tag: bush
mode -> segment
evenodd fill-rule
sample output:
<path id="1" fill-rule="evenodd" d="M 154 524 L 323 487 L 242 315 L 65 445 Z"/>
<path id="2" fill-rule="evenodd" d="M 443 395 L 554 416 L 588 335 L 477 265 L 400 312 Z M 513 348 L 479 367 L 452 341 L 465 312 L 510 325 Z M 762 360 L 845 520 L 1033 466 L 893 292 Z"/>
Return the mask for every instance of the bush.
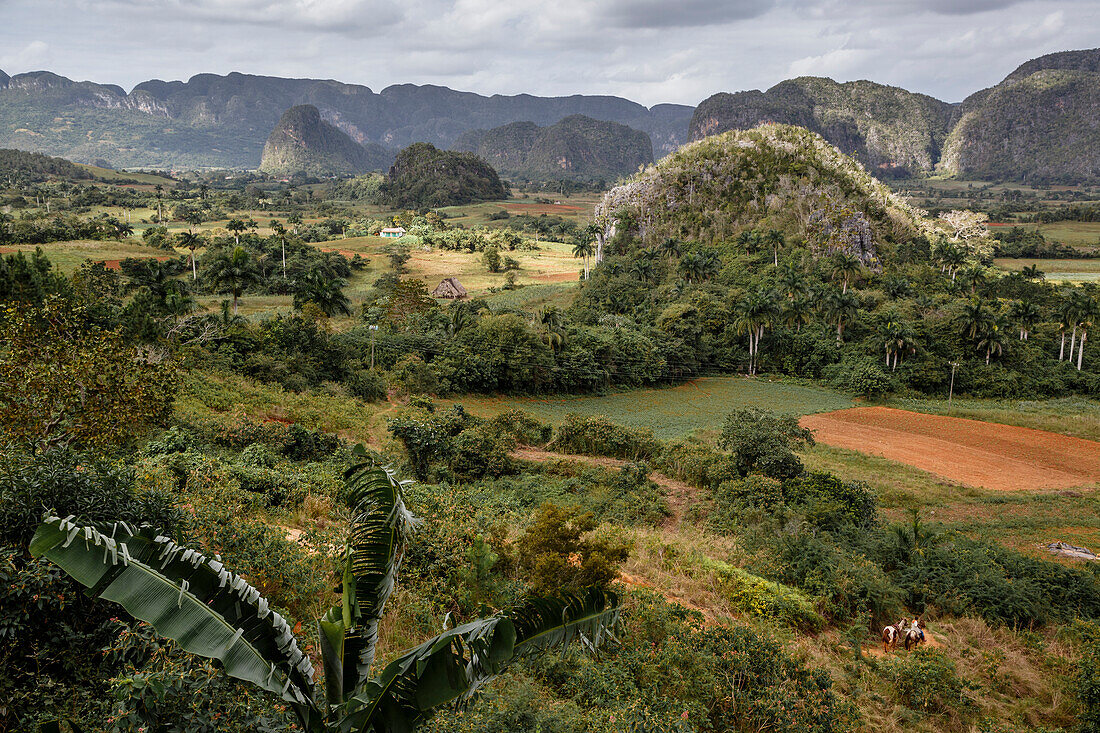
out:
<path id="1" fill-rule="evenodd" d="M 807 520 L 821 529 L 836 531 L 845 526 L 853 526 L 863 529 L 869 529 L 877 523 L 877 498 L 870 486 L 863 482 L 844 481 L 830 474 L 817 472 L 797 478 L 787 480 L 782 487 L 788 504 L 803 507 Z"/>
<path id="2" fill-rule="evenodd" d="M 894 385 L 892 378 L 876 364 L 865 362 L 860 362 L 853 365 L 839 364 L 831 380 L 833 385 L 843 390 L 871 399 L 880 397 L 893 389 Z"/>
<path id="3" fill-rule="evenodd" d="M 958 676 L 954 662 L 940 650 L 928 647 L 919 647 L 914 651 L 902 657 L 892 657 L 884 661 L 885 673 L 892 679 L 899 699 L 907 707 L 927 713 L 965 712 L 974 705 L 965 692 L 974 687 Z"/>
<path id="4" fill-rule="evenodd" d="M 809 632 L 817 632 L 825 626 L 824 619 L 815 611 L 812 600 L 797 589 L 756 576 L 736 567 L 719 561 L 707 560 L 704 567 L 715 572 L 718 591 L 737 611 L 751 615 L 775 620 L 795 628 Z"/>
<path id="5" fill-rule="evenodd" d="M 1075 626 L 1082 636 L 1083 644 L 1073 680 L 1073 690 L 1079 704 L 1078 719 L 1082 733 L 1093 733 L 1100 730 L 1100 625 L 1094 622 L 1079 622 Z"/>
<path id="6" fill-rule="evenodd" d="M 755 473 L 779 479 L 791 478 L 802 472 L 802 463 L 793 452 L 794 448 L 814 444 L 812 431 L 800 427 L 796 415 L 778 415 L 770 411 L 751 408 L 736 411 L 728 416 L 719 439 L 719 446 L 733 453 L 738 471 L 742 476 Z"/>
<path id="7" fill-rule="evenodd" d="M 515 441 L 486 425 L 479 425 L 462 431 L 456 436 L 453 442 L 450 467 L 457 475 L 468 478 L 497 477 L 515 472 L 514 463 L 509 454 L 515 447 Z"/>
<path id="8" fill-rule="evenodd" d="M 512 409 L 491 418 L 488 422 L 488 427 L 502 435 L 508 436 L 520 444 L 535 446 L 544 445 L 550 440 L 552 432 L 551 427 L 538 421 L 522 410 Z"/>
<path id="9" fill-rule="evenodd" d="M 387 376 L 388 383 L 403 394 L 433 394 L 437 392 L 439 387 L 438 379 L 432 366 L 424 362 L 422 358 L 414 354 L 409 354 L 398 361 Z"/>
<path id="10" fill-rule="evenodd" d="M 533 522 L 516 541 L 518 564 L 535 593 L 546 595 L 572 591 L 594 586 L 606 586 L 619 575 L 619 565 L 629 557 L 629 546 L 612 540 L 587 537 L 598 526 L 592 512 L 584 513 L 575 508 L 564 508 L 544 503 L 536 514 Z"/>
<path id="11" fill-rule="evenodd" d="M 741 476 L 734 457 L 718 451 L 706 444 L 690 442 L 677 442 L 666 445 L 656 463 L 656 468 L 667 475 L 676 477 L 695 487 L 705 489 L 715 489 L 724 482 L 734 481 Z"/>
<path id="12" fill-rule="evenodd" d="M 368 402 L 374 402 L 385 400 L 387 396 L 387 383 L 382 374 L 375 370 L 359 369 L 351 372 L 345 381 L 345 385 L 353 396 Z"/>
<path id="13" fill-rule="evenodd" d="M 660 444 L 649 430 L 634 429 L 616 425 L 603 416 L 585 416 L 570 412 L 559 427 L 555 437 L 548 447 L 552 450 L 568 453 L 601 456 L 631 460 L 643 460 L 652 458 L 660 453 Z"/>

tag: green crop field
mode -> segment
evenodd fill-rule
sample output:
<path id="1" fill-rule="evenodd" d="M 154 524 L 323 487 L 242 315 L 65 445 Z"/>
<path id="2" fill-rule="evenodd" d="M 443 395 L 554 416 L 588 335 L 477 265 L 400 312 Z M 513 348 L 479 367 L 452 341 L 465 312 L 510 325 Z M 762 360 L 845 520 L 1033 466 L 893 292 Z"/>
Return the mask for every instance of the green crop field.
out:
<path id="1" fill-rule="evenodd" d="M 726 415 L 739 408 L 756 407 L 798 415 L 842 409 L 854 405 L 846 395 L 824 388 L 738 377 L 700 378 L 676 387 L 627 391 L 599 396 L 571 396 L 540 398 L 466 396 L 457 401 L 473 414 L 489 416 L 511 409 L 521 409 L 550 424 L 558 425 L 568 413 L 600 414 L 619 424 L 652 430 L 657 437 L 664 439 L 682 437 L 698 431 L 711 431 L 720 427 Z"/>
<path id="2" fill-rule="evenodd" d="M 1083 282 L 1100 280 L 1100 258 L 1094 259 L 1043 259 L 1021 258 L 998 258 L 994 260 L 996 266 L 1006 270 L 1019 271 L 1028 266 L 1035 265 L 1045 273 L 1046 279 L 1055 281 Z"/>

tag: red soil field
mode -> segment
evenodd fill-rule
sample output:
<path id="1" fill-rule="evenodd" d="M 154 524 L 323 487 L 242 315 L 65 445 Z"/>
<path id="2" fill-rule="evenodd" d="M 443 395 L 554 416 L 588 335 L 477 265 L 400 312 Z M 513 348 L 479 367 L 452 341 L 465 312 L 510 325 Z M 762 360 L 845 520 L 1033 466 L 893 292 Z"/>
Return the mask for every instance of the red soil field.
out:
<path id="1" fill-rule="evenodd" d="M 964 485 L 1000 490 L 1035 490 L 1068 488 L 1100 482 L 1100 442 L 1026 428 L 959 418 L 925 414 L 884 407 L 864 407 L 806 416 L 800 420 L 803 426 L 814 430 L 816 440 L 825 444 L 879 456 L 918 468 Z"/>
<path id="2" fill-rule="evenodd" d="M 111 259 L 107 260 L 101 260 L 106 269 L 120 271 L 121 269 L 120 264 L 121 260 L 115 259 Z M 150 258 L 159 261 L 166 261 L 173 258 L 169 256 L 155 256 Z M 151 259 L 148 257 L 144 257 L 143 259 Z"/>

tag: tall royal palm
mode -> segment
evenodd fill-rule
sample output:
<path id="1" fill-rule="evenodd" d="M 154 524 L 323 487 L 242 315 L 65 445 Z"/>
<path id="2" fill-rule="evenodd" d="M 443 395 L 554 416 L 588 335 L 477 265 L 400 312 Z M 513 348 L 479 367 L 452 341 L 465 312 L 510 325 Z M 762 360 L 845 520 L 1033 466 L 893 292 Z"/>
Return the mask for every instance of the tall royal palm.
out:
<path id="1" fill-rule="evenodd" d="M 1015 321 L 1019 328 L 1019 340 L 1024 341 L 1028 340 L 1031 331 L 1040 320 L 1042 316 L 1042 311 L 1034 302 L 1024 300 L 1014 303 L 1010 311 L 1011 318 Z"/>
<path id="2" fill-rule="evenodd" d="M 824 297 L 821 306 L 825 316 L 828 320 L 837 324 L 837 345 L 843 343 L 844 329 L 858 316 L 860 303 L 859 298 L 853 293 L 833 290 Z"/>
<path id="3" fill-rule="evenodd" d="M 305 303 L 310 302 L 317 306 L 328 316 L 340 314 L 347 316 L 351 315 L 352 309 L 351 302 L 343 291 L 347 284 L 346 280 L 317 269 L 311 269 L 295 277 L 293 306 L 297 309 L 301 309 Z"/>
<path id="4" fill-rule="evenodd" d="M 833 280 L 842 282 L 842 293 L 846 294 L 850 283 L 854 282 L 858 278 L 862 271 L 862 262 L 856 257 L 847 253 L 841 252 L 834 255 L 830 264 L 830 275 Z"/>
<path id="5" fill-rule="evenodd" d="M 223 292 L 228 291 L 233 297 L 232 305 L 234 316 L 238 313 L 238 300 L 246 289 L 260 280 L 260 274 L 254 258 L 244 247 L 237 246 L 231 250 L 222 250 L 216 253 L 205 274 L 216 288 Z"/>
<path id="6" fill-rule="evenodd" d="M 197 271 L 195 259 L 195 250 L 199 247 L 203 246 L 203 241 L 199 235 L 190 231 L 177 233 L 177 240 L 179 245 L 189 249 L 192 269 L 193 273 L 193 280 L 197 280 Z"/>
<path id="7" fill-rule="evenodd" d="M 587 238 L 577 239 L 572 251 L 573 257 L 582 259 L 583 273 L 584 280 L 588 280 L 590 276 L 589 260 L 593 255 L 595 250 L 593 242 Z"/>
<path id="8" fill-rule="evenodd" d="M 749 375 L 757 374 L 761 340 L 767 327 L 773 323 L 778 312 L 774 293 L 762 288 L 748 296 L 737 305 L 734 325 L 739 335 L 748 335 L 749 341 Z"/>

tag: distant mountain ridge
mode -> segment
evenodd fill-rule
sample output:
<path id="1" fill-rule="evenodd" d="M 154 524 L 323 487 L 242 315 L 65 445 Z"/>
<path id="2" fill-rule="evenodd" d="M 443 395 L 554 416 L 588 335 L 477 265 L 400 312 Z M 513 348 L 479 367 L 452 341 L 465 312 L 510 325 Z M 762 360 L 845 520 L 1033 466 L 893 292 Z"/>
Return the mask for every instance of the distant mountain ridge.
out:
<path id="1" fill-rule="evenodd" d="M 571 115 L 550 126 L 541 127 L 532 122 L 518 122 L 488 130 L 475 130 L 464 133 L 453 145 L 451 149 L 475 153 L 507 177 L 531 180 L 547 180 L 562 178 L 592 181 L 611 180 L 636 172 L 639 167 L 653 162 L 653 147 L 648 134 L 621 124 L 598 120 L 582 115 Z"/>
<path id="2" fill-rule="evenodd" d="M 967 178 L 1043 182 L 1088 183 L 1100 181 L 1100 49 L 1054 53 L 1025 62 L 994 87 L 977 92 L 960 104 L 949 104 L 921 94 L 868 81 L 840 83 L 825 78 L 805 77 L 785 81 L 763 92 L 718 93 L 705 100 L 695 109 L 689 133 L 692 140 L 737 129 L 750 129 L 762 123 L 795 124 L 817 133 L 880 176 L 928 173 L 937 170 Z"/>
<path id="3" fill-rule="evenodd" d="M 279 78 L 232 73 L 227 75 L 198 74 L 186 82 L 153 80 L 140 83 L 128 94 L 118 86 L 75 81 L 44 71 L 14 75 L 0 85 L 0 146 L 42 152 L 84 162 L 105 161 L 117 167 L 257 167 L 266 138 L 286 109 L 305 104 L 317 107 L 323 119 L 341 129 L 359 144 L 376 143 L 393 150 L 421 140 L 446 148 L 467 130 L 486 129 L 521 120 L 547 126 L 574 114 L 625 124 L 649 134 L 662 154 L 686 142 L 686 128 L 693 109 L 685 105 L 658 105 L 651 110 L 629 100 L 611 96 L 538 97 L 526 94 L 485 96 L 438 86 L 394 85 L 376 93 L 368 87 L 329 80 Z"/>
<path id="4" fill-rule="evenodd" d="M 557 139 L 543 151 L 535 144 L 544 131 L 575 115 L 625 126 L 649 136 L 654 157 L 660 158 L 692 139 L 771 122 L 801 126 L 819 134 L 881 176 L 945 172 L 967 178 L 1041 182 L 1100 183 L 1100 49 L 1052 53 L 1023 63 L 996 86 L 976 92 L 959 105 L 871 81 L 839 83 L 827 78 L 802 77 L 782 82 L 767 90 L 714 94 L 694 109 L 683 105 L 645 106 L 614 96 L 536 97 L 528 94 L 487 96 L 430 85 L 393 85 L 376 93 L 368 87 L 329 80 L 281 78 L 240 74 L 198 74 L 186 82 L 150 80 L 137 85 L 130 93 L 115 85 L 79 82 L 45 71 L 9 75 L 0 70 L 0 146 L 117 167 L 198 168 L 205 167 L 255 168 L 260 162 L 265 141 L 285 111 L 300 104 L 316 107 L 321 118 L 364 146 L 379 145 L 391 151 L 422 140 L 441 148 L 477 149 L 508 174 L 549 169 L 557 150 L 557 172 L 603 166 L 598 153 L 581 153 L 583 135 Z"/>

